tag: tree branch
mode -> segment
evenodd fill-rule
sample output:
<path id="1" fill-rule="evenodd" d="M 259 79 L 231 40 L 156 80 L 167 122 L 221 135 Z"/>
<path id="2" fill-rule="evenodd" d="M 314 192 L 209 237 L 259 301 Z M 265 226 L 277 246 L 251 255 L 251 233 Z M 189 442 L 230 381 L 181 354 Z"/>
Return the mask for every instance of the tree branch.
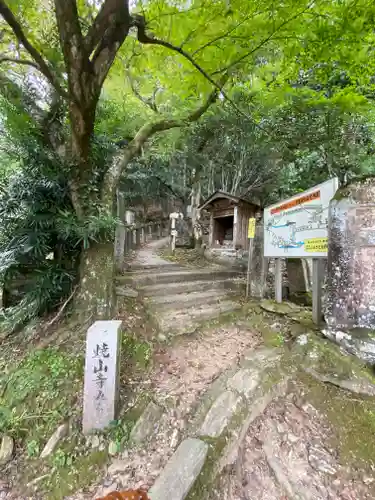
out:
<path id="1" fill-rule="evenodd" d="M 80 27 L 76 2 L 75 0 L 54 0 L 57 24 L 60 38 L 60 43 L 64 57 L 65 64 L 68 76 L 69 89 L 74 100 L 78 103 L 82 103 L 84 99 L 85 89 L 89 93 L 90 88 L 82 89 L 83 86 L 89 87 L 89 76 L 91 72 L 88 58 L 85 53 L 83 38 Z M 81 81 L 82 73 L 84 73 L 85 81 Z"/>
<path id="2" fill-rule="evenodd" d="M 221 84 L 215 81 L 194 59 L 191 55 L 181 48 L 170 43 L 152 36 L 147 35 L 146 30 L 146 22 L 144 17 L 140 15 L 132 15 L 132 26 L 137 27 L 137 37 L 139 42 L 143 44 L 151 44 L 163 46 L 173 51 L 178 53 L 184 57 L 209 81 L 215 88 L 219 90 L 221 94 L 239 114 L 248 119 L 258 128 L 268 135 L 270 135 L 266 129 L 260 125 L 249 115 L 242 111 L 230 97 L 226 93 L 223 89 L 224 83 Z M 266 43 L 281 26 L 279 26 L 275 32 L 273 32 L 271 36 L 263 40 L 252 52 L 253 53 Z M 228 76 L 225 68 L 212 73 L 212 75 L 224 73 L 223 77 L 227 82 Z M 301 12 L 284 23 L 285 24 L 301 14 Z M 311 3 L 302 13 L 306 11 L 313 3 Z M 251 54 L 247 54 L 243 58 L 247 57 Z"/>
<path id="3" fill-rule="evenodd" d="M 229 65 L 214 72 L 213 75 L 228 71 L 235 66 L 256 52 L 273 38 L 275 34 L 288 24 L 306 12 L 312 6 L 314 2 L 311 2 L 306 8 L 300 11 L 296 14 L 283 22 L 278 26 L 274 29 L 272 33 L 261 41 L 256 47 L 249 52 L 243 55 L 237 59 L 231 62 Z"/>
<path id="4" fill-rule="evenodd" d="M 221 35 L 218 36 L 212 40 L 203 45 L 194 51 L 192 55 L 194 56 L 206 48 L 212 45 L 216 42 L 221 40 L 227 37 L 228 36 L 239 27 L 246 22 L 249 18 L 261 13 L 262 12 L 257 12 L 255 13 L 247 16 L 226 32 Z"/>
<path id="5" fill-rule="evenodd" d="M 26 60 L 14 58 L 6 56 L 0 56 L 0 64 L 4 62 L 16 63 L 17 64 L 29 66 L 33 67 L 39 71 L 40 71 L 40 66 L 39 68 L 38 64 L 31 60 Z"/>
<path id="6" fill-rule="evenodd" d="M 26 51 L 29 53 L 36 63 L 36 66 L 39 70 L 47 79 L 59 93 L 62 97 L 67 98 L 68 96 L 65 90 L 61 86 L 57 79 L 56 75 L 53 73 L 40 53 L 28 40 L 21 26 L 11 11 L 5 3 L 4 0 L 0 0 L 0 14 L 11 28 L 18 41 L 22 44 Z"/>
<path id="7" fill-rule="evenodd" d="M 166 119 L 151 123 L 145 124 L 138 132 L 131 143 L 129 145 L 129 149 L 133 150 L 133 155 L 138 153 L 145 142 L 153 135 L 158 132 L 181 127 L 188 125 L 198 120 L 218 98 L 218 90 L 214 89 L 210 94 L 204 103 L 194 111 L 190 113 L 187 117 L 180 119 Z"/>
<path id="8" fill-rule="evenodd" d="M 99 97 L 100 91 L 105 79 L 117 53 L 128 33 L 130 25 L 130 17 L 128 7 L 128 0 L 106 0 L 101 8 L 88 32 L 87 36 L 83 37 L 81 30 L 77 8 L 76 0 L 54 0 L 58 28 L 60 36 L 60 41 L 64 56 L 65 63 L 68 75 L 69 87 L 70 92 L 81 109 L 89 110 L 95 104 Z"/>
<path id="9" fill-rule="evenodd" d="M 131 22 L 128 4 L 128 0 L 106 0 L 99 12 L 96 19 L 85 40 L 85 43 L 88 49 L 88 56 L 95 49 L 91 59 L 96 77 L 98 87 L 101 87 L 119 49 L 128 35 Z"/>
<path id="10" fill-rule="evenodd" d="M 150 109 L 156 113 L 158 113 L 159 112 L 157 108 L 155 100 L 156 96 L 157 93 L 159 89 L 156 87 L 151 98 L 146 98 L 142 96 L 138 90 L 134 81 L 131 76 L 130 71 L 127 71 L 127 76 L 131 89 L 136 97 L 145 105 L 150 108 Z"/>
<path id="11" fill-rule="evenodd" d="M 140 152 L 142 147 L 149 138 L 156 133 L 174 128 L 186 126 L 198 120 L 209 108 L 217 99 L 219 92 L 216 87 L 209 95 L 204 103 L 184 118 L 176 119 L 165 119 L 145 124 L 141 127 L 132 141 L 127 146 L 123 153 L 115 159 L 112 165 L 106 174 L 103 191 L 103 199 L 108 197 L 108 203 L 111 203 L 123 170 L 134 157 Z"/>
<path id="12" fill-rule="evenodd" d="M 162 46 L 180 54 L 186 59 L 206 78 L 214 87 L 222 92 L 222 84 L 221 86 L 209 75 L 207 71 L 202 68 L 193 58 L 192 56 L 183 49 L 171 43 L 157 38 L 152 36 L 147 35 L 146 30 L 146 22 L 143 16 L 137 15 L 133 15 L 132 17 L 133 21 L 131 24 L 137 28 L 137 37 L 139 42 L 143 44 L 149 44 Z"/>
<path id="13" fill-rule="evenodd" d="M 90 56 L 106 32 L 113 16 L 124 19 L 129 18 L 128 1 L 120 0 L 106 0 L 102 6 L 96 17 L 85 38 L 85 44 L 88 55 Z M 118 13 L 120 10 L 120 16 Z"/>
<path id="14" fill-rule="evenodd" d="M 146 34 L 146 23 L 144 17 L 139 15 L 133 15 L 133 26 L 137 26 L 138 42 L 145 44 L 151 44 L 163 46 L 173 51 L 178 53 L 188 60 L 217 90 L 219 90 L 222 95 L 232 106 L 239 114 L 251 120 L 251 118 L 238 107 L 235 103 L 226 93 L 223 88 L 225 83 L 216 82 L 193 58 L 193 57 L 180 47 L 174 45 L 169 42 L 150 36 Z M 227 77 L 225 74 L 222 80 L 227 82 Z"/>
<path id="15" fill-rule="evenodd" d="M 181 48 L 163 40 L 158 39 L 152 36 L 147 35 L 146 30 L 146 23 L 144 17 L 139 15 L 133 15 L 133 26 L 137 27 L 138 40 L 140 43 L 147 44 L 161 45 L 173 51 L 178 53 L 184 57 L 219 91 L 222 95 L 240 115 L 250 120 L 260 129 L 264 131 L 263 127 L 256 123 L 252 118 L 239 108 L 236 104 L 226 93 L 223 88 L 225 84 L 217 82 L 195 61 L 191 55 Z M 228 77 L 225 71 L 222 80 L 226 82 Z M 214 73 L 215 74 L 222 72 L 220 70 Z"/>

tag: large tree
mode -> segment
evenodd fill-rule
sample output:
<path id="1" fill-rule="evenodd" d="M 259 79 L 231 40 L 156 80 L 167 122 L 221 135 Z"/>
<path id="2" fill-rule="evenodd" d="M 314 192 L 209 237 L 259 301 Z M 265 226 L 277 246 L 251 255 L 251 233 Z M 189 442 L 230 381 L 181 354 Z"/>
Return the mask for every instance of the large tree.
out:
<path id="1" fill-rule="evenodd" d="M 324 1 L 288 0 L 279 4 L 269 0 L 252 1 L 244 0 L 184 0 L 171 2 L 160 0 L 132 2 L 121 0 L 86 1 L 82 0 L 0 1 L 0 13 L 3 18 L 1 37 L 3 53 L 0 60 L 9 70 L 9 79 L 22 87 L 20 76 L 34 79 L 39 85 L 38 107 L 45 139 L 58 153 L 65 165 L 71 200 L 78 221 L 84 222 L 89 217 L 113 210 L 116 191 L 125 168 L 153 134 L 189 124 L 199 119 L 219 96 L 233 106 L 241 117 L 242 112 L 231 98 L 231 85 L 240 81 L 247 90 L 269 63 L 277 61 L 281 67 L 286 56 L 295 55 L 301 46 L 306 50 L 310 38 L 305 33 L 314 33 L 316 42 L 320 21 L 330 14 L 331 3 Z M 99 100 L 115 98 L 131 103 L 130 90 L 149 108 L 140 121 L 128 105 L 129 120 L 138 124 L 138 129 L 129 123 L 130 136 L 121 142 L 122 150 L 113 157 L 98 184 L 91 151 Z M 110 315 L 112 300 L 112 246 L 102 244 L 83 249 L 80 270 L 80 291 L 78 297 L 86 308 L 104 316 Z"/>

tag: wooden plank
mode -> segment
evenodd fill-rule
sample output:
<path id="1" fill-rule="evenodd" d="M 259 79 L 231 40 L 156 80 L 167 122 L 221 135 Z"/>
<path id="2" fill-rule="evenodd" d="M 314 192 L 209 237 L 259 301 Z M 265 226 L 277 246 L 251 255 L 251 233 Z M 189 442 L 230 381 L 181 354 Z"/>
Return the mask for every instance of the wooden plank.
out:
<path id="1" fill-rule="evenodd" d="M 216 235 L 214 234 L 215 228 L 215 223 L 214 218 L 212 213 L 211 212 L 210 219 L 209 238 L 209 246 L 211 249 L 214 245 Z"/>
<path id="2" fill-rule="evenodd" d="M 278 258 L 277 257 L 275 264 L 275 300 L 278 304 L 282 302 L 282 259 Z"/>
<path id="3" fill-rule="evenodd" d="M 238 243 L 238 209 L 237 205 L 234 209 L 233 228 L 233 248 L 235 248 L 236 250 Z"/>
<path id="4" fill-rule="evenodd" d="M 213 210 L 212 213 L 215 219 L 216 218 L 231 216 L 234 216 L 234 208 L 227 208 L 229 209 Z"/>
<path id="5" fill-rule="evenodd" d="M 250 239 L 249 240 L 248 261 L 247 277 L 246 290 L 246 298 L 250 298 L 248 297 L 251 296 L 251 288 L 250 281 L 251 277 L 252 263 L 253 247 L 254 239 L 252 238 Z"/>
<path id="6" fill-rule="evenodd" d="M 312 283 L 312 292 L 313 310 L 312 312 L 313 316 L 313 320 L 315 324 L 320 324 L 322 321 L 322 288 L 324 269 L 324 260 L 320 258 L 313 258 Z"/>

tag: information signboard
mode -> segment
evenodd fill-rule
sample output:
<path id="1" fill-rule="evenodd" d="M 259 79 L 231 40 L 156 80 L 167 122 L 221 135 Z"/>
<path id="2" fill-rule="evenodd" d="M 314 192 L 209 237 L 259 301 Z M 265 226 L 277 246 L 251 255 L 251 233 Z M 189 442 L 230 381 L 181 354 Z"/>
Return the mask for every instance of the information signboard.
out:
<path id="1" fill-rule="evenodd" d="M 264 208 L 264 257 L 288 257 L 292 258 L 311 257 L 326 257 L 328 246 L 328 213 L 329 203 L 338 188 L 338 178 L 333 178 L 306 191 L 268 207 Z"/>

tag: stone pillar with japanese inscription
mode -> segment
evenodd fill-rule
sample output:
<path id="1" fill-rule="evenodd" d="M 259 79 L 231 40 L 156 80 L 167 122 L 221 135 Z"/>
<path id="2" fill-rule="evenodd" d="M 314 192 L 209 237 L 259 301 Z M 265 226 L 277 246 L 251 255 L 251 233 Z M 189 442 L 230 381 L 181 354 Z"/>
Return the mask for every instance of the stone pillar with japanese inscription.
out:
<path id="1" fill-rule="evenodd" d="M 121 341 L 122 337 L 121 332 L 122 321 L 113 320 L 111 321 L 97 321 L 88 329 L 86 343 L 86 355 L 84 381 L 83 414 L 83 432 L 87 434 L 93 431 L 106 428 L 116 417 L 118 401 L 120 358 Z"/>
<path id="2" fill-rule="evenodd" d="M 326 295 L 325 317 L 328 327 L 324 333 L 329 337 L 344 345 L 346 348 L 366 361 L 375 364 L 375 247 L 375 180 L 371 178 L 364 181 L 356 182 L 342 188 L 338 191 L 330 204 L 329 219 L 328 264 Z"/>

